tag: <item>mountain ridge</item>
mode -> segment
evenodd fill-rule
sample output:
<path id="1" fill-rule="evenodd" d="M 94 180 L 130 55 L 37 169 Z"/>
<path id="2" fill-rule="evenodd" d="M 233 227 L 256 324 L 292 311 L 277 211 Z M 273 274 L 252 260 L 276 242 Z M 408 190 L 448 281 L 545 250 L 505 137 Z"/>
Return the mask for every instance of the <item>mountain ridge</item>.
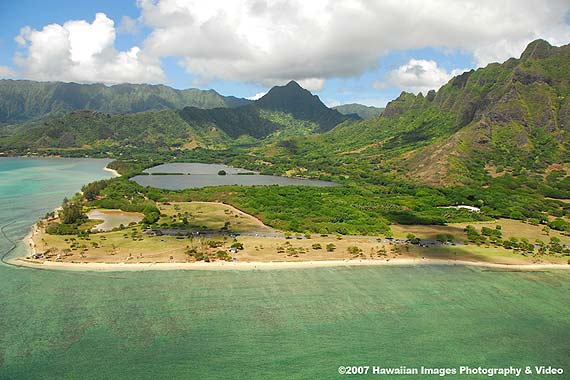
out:
<path id="1" fill-rule="evenodd" d="M 192 105 L 202 108 L 233 107 L 249 104 L 249 100 L 238 98 L 231 96 L 225 97 L 213 90 L 188 89 L 178 90 L 165 85 L 133 84 L 120 84 L 109 86 L 100 83 L 88 84 L 80 84 L 72 82 L 40 82 L 24 80 L 1 79 L 0 84 L 0 125 L 12 124 L 42 119 L 42 118 L 60 116 L 68 112 L 85 109 L 114 114 L 123 113 L 131 113 L 169 108 L 177 109 Z"/>
<path id="2" fill-rule="evenodd" d="M 233 108 L 221 107 L 206 109 L 195 107 L 185 107 L 179 110 L 167 109 L 120 114 L 114 114 L 89 110 L 76 110 L 60 116 L 28 122 L 20 125 L 13 136 L 9 135 L 0 140 L 0 149 L 17 151 L 55 149 L 95 149 L 101 151 L 116 149 L 124 147 L 152 149 L 153 143 L 157 149 L 168 150 L 169 146 L 174 149 L 221 148 L 243 143 L 248 144 L 270 137 L 275 138 L 290 136 L 299 136 L 321 132 L 326 128 L 334 127 L 331 123 L 352 119 L 326 107 L 316 96 L 315 96 L 292 81 L 289 85 L 287 96 L 274 91 L 264 100 Z M 317 105 L 309 115 L 302 111 Z M 324 126 L 318 122 L 325 122 Z"/>
<path id="3" fill-rule="evenodd" d="M 555 47 L 542 39 L 529 44 L 519 58 L 511 58 L 502 63 L 492 63 L 483 68 L 468 71 L 453 78 L 437 91 L 429 91 L 426 95 L 403 92 L 388 104 L 382 116 L 352 124 L 341 124 L 323 136 L 322 143 L 334 146 L 339 153 L 357 151 L 369 157 L 383 157 L 383 164 L 411 181 L 441 186 L 469 183 L 498 175 L 526 173 L 544 173 L 552 165 L 568 165 L 570 148 L 570 45 Z"/>
<path id="4" fill-rule="evenodd" d="M 332 107 L 332 108 L 345 115 L 356 114 L 361 118 L 365 120 L 373 118 L 381 115 L 385 108 L 386 107 L 381 107 L 367 106 L 362 104 L 356 103 L 348 103 L 344 104 Z"/>

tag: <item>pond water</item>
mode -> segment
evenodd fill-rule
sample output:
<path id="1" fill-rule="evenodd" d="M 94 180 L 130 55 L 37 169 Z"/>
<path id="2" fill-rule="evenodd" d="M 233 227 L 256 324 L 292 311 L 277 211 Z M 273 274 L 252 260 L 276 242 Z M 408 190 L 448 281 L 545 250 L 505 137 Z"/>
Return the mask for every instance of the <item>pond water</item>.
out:
<path id="1" fill-rule="evenodd" d="M 244 185 L 248 186 L 259 185 L 302 186 L 329 187 L 338 185 L 337 183 L 325 181 L 299 178 L 293 178 L 270 175 L 263 175 L 247 169 L 229 167 L 225 165 L 215 164 L 191 163 L 172 163 L 161 165 L 144 170 L 152 175 L 142 175 L 133 177 L 132 180 L 143 186 L 148 186 L 165 189 L 174 190 L 189 188 L 200 188 L 210 186 L 235 185 Z M 227 175 L 218 175 L 221 170 L 225 171 Z M 153 174 L 155 173 L 172 173 L 170 174 Z"/>
<path id="2" fill-rule="evenodd" d="M 144 217 L 143 213 L 131 212 L 127 212 L 120 210 L 93 210 L 87 213 L 88 219 L 103 220 L 103 223 L 99 224 L 93 228 L 93 230 L 110 231 L 122 225 L 127 226 L 131 223 L 137 223 L 141 221 Z"/>

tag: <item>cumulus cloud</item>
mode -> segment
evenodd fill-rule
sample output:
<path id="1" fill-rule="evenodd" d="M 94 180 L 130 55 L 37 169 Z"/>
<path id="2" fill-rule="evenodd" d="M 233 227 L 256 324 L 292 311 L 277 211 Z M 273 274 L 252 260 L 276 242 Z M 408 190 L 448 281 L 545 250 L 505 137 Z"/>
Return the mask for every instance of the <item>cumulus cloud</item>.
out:
<path id="1" fill-rule="evenodd" d="M 141 14 L 136 20 L 125 16 L 117 29 L 106 15 L 99 13 L 93 22 L 78 20 L 44 26 L 40 31 L 26 26 L 16 38 L 23 51 L 14 58 L 25 76 L 32 79 L 119 82 L 161 82 L 166 79 L 160 65 L 161 58 L 174 57 L 196 83 L 204 84 L 217 79 L 257 83 L 266 86 L 281 84 L 293 79 L 312 91 L 321 90 L 328 78 L 351 78 L 377 68 L 383 57 L 390 52 L 429 47 L 473 54 L 475 66 L 483 66 L 492 61 L 502 61 L 511 56 L 518 56 L 527 43 L 537 38 L 544 38 L 556 45 L 570 43 L 570 26 L 567 19 L 570 9 L 569 0 L 464 0 L 460 1 L 390 0 L 382 1 L 344 0 L 136 0 Z M 150 31 L 142 45 L 118 52 L 114 47 L 116 33 L 137 33 L 143 26 Z"/>
<path id="2" fill-rule="evenodd" d="M 323 78 L 306 78 L 304 79 L 299 79 L 298 82 L 300 86 L 310 91 L 314 92 L 319 91 L 323 89 L 325 83 L 325 79 Z"/>
<path id="3" fill-rule="evenodd" d="M 23 51 L 16 54 L 15 63 L 21 67 L 23 75 L 27 78 L 37 80 L 54 80 L 88 82 L 119 83 L 124 82 L 138 83 L 143 82 L 163 82 L 165 78 L 158 58 L 149 56 L 143 53 L 139 47 L 135 46 L 126 51 L 117 51 L 114 47 L 116 32 L 113 21 L 102 13 L 97 13 L 92 23 L 82 20 L 67 21 L 63 25 L 55 24 L 46 25 L 40 31 L 25 26 L 15 38 Z"/>
<path id="4" fill-rule="evenodd" d="M 17 75 L 16 71 L 15 71 L 9 67 L 0 65 L 0 78 L 13 78 L 17 76 Z"/>
<path id="5" fill-rule="evenodd" d="M 332 77 L 351 77 L 376 68 L 381 57 L 391 51 L 432 47 L 465 51 L 473 54 L 477 66 L 519 55 L 526 44 L 539 37 L 545 38 L 555 45 L 570 42 L 570 27 L 564 18 L 570 8 L 568 0 L 554 0 L 546 2 L 539 0 L 506 0 L 498 2 L 489 0 L 433 1 L 414 0 L 373 2 L 362 0 L 290 0 L 210 0 L 206 2 L 198 0 L 138 0 L 142 22 L 153 30 L 145 42 L 144 50 L 154 56 L 182 56 L 181 64 L 190 73 L 205 80 L 220 79 L 250 81 L 267 85 L 281 84 L 290 79 L 305 81 L 314 89 L 322 88 L 325 80 Z"/>
<path id="6" fill-rule="evenodd" d="M 425 60 L 411 59 L 408 63 L 399 67 L 388 74 L 387 83 L 399 89 L 416 93 L 421 92 L 425 93 L 432 89 L 436 90 L 449 81 L 453 77 L 467 70 L 462 70 L 456 69 L 449 72 L 438 66 L 437 62 L 430 60 Z M 386 88 L 386 82 L 376 82 L 372 85 L 377 88 Z"/>
<path id="7" fill-rule="evenodd" d="M 246 98 L 246 99 L 253 100 L 257 100 L 264 96 L 267 92 L 259 92 L 252 96 Z"/>

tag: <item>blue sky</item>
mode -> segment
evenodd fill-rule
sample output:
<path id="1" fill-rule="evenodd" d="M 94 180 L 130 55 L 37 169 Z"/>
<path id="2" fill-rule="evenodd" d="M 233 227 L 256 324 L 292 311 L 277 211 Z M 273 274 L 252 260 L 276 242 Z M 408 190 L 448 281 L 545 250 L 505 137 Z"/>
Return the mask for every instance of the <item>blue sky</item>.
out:
<path id="1" fill-rule="evenodd" d="M 538 37 L 557 45 L 570 43 L 570 4 L 566 1 L 478 1 L 472 0 L 441 2 L 413 0 L 397 4 L 356 0 L 281 1 L 265 0 L 158 0 L 84 1 L 54 0 L 47 2 L 26 0 L 10 1 L 0 0 L 0 77 L 92 83 L 163 83 L 176 88 L 213 88 L 222 94 L 249 97 L 262 94 L 272 86 L 294 79 L 332 105 L 355 102 L 381 107 L 404 90 L 414 92 L 436 89 L 460 72 L 519 55 L 527 44 Z"/>

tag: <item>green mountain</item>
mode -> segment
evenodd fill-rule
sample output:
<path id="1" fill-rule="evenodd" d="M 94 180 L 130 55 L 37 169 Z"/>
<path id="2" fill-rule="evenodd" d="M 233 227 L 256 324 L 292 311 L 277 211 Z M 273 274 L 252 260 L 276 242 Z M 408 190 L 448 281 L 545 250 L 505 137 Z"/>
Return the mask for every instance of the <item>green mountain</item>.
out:
<path id="1" fill-rule="evenodd" d="M 14 135 L 0 139 L 0 151 L 12 151 L 18 153 L 29 151 L 41 151 L 47 149 L 71 150 L 75 149 L 90 150 L 98 153 L 119 150 L 140 149 L 148 151 L 180 149 L 192 149 L 198 147 L 225 148 L 230 140 L 225 132 L 208 129 L 195 128 L 190 125 L 180 116 L 180 112 L 176 110 L 165 109 L 165 110 L 113 115 L 94 111 L 83 110 L 71 112 L 63 116 L 30 123 Z"/>
<path id="2" fill-rule="evenodd" d="M 333 128 L 340 123 L 348 119 L 359 119 L 355 116 L 346 116 L 335 110 L 329 108 L 324 105 L 316 95 L 312 95 L 308 90 L 304 89 L 295 81 L 290 81 L 286 86 L 275 86 L 266 94 L 255 102 L 255 105 L 261 108 L 290 114 L 296 119 L 309 121 L 317 123 L 320 131 L 327 131 Z"/>
<path id="3" fill-rule="evenodd" d="M 84 110 L 71 112 L 61 116 L 23 123 L 11 128 L 13 133 L 7 133 L 5 128 L 4 137 L 0 139 L 0 152 L 25 152 L 29 150 L 58 149 L 92 149 L 100 151 L 130 148 L 191 149 L 196 147 L 223 148 L 232 145 L 250 144 L 262 139 L 274 140 L 296 136 L 301 136 L 322 132 L 345 120 L 352 119 L 326 107 L 321 101 L 293 81 L 286 86 L 274 88 L 264 97 L 254 103 L 233 108 L 219 108 L 206 109 L 195 107 L 185 107 L 179 110 L 164 109 L 159 111 L 150 111 L 115 114 Z M 148 86 L 154 90 L 172 90 L 163 86 Z M 143 91 L 142 86 L 134 88 Z M 240 102 L 233 97 L 233 102 Z M 85 88 L 79 85 L 78 90 Z M 120 86 L 112 86 L 116 90 Z"/>
<path id="4" fill-rule="evenodd" d="M 381 115 L 384 110 L 384 108 L 369 106 L 364 105 L 356 103 L 352 103 L 348 104 L 344 104 L 332 108 L 344 115 L 357 114 L 361 119 L 367 120 Z"/>
<path id="5" fill-rule="evenodd" d="M 0 124 L 12 124 L 49 117 L 59 116 L 75 110 L 86 109 L 109 113 L 129 113 L 163 109 L 167 108 L 176 109 L 191 106 L 202 108 L 229 107 L 236 107 L 250 103 L 250 101 L 233 97 L 225 97 L 212 90 L 204 90 L 194 89 L 178 90 L 162 85 L 130 84 L 122 84 L 111 86 L 100 84 L 85 84 L 54 82 L 38 82 L 23 80 L 0 80 Z"/>
<path id="6" fill-rule="evenodd" d="M 387 106 L 381 116 L 366 120 L 355 120 L 325 106 L 320 100 L 294 82 L 273 88 L 258 101 L 241 107 L 205 109 L 186 107 L 180 110 L 114 115 L 95 112 L 75 112 L 61 117 L 25 124 L 16 135 L 0 138 L 0 151 L 9 152 L 50 148 L 129 147 L 160 147 L 164 149 L 189 149 L 200 146 L 217 149 L 237 145 L 257 145 L 249 154 L 259 160 L 272 154 L 275 167 L 298 167 L 321 173 L 319 166 L 331 167 L 336 162 L 353 170 L 366 166 L 387 174 L 432 185 L 481 184 L 493 177 L 509 175 L 547 176 L 558 169 L 570 169 L 570 46 L 554 47 L 541 39 L 530 44 L 518 59 L 512 58 L 501 64 L 496 63 L 458 75 L 437 91 L 416 95 L 404 92 Z"/>
<path id="7" fill-rule="evenodd" d="M 281 137 L 306 135 L 329 130 L 341 122 L 359 117 L 355 116 L 345 116 L 325 106 L 318 97 L 313 95 L 292 80 L 285 86 L 275 86 L 265 95 L 253 104 L 235 108 L 199 109 L 195 107 L 185 107 L 180 113 L 182 117 L 188 124 L 205 128 L 215 128 L 223 131 L 233 138 L 246 135 L 259 139 L 276 134 Z"/>
<path id="8" fill-rule="evenodd" d="M 426 96 L 404 93 L 388 104 L 381 117 L 358 122 L 341 124 L 320 139 L 322 149 L 344 154 L 357 154 L 412 180 L 437 185 L 467 183 L 507 174 L 517 175 L 527 173 L 541 174 L 550 172 L 551 168 L 564 167 L 570 163 L 570 58 L 570 45 L 555 48 L 542 39 L 530 43 L 519 59 L 512 58 L 501 64 L 493 63 L 484 68 L 469 71 L 454 78 L 436 92 L 431 90 Z"/>

